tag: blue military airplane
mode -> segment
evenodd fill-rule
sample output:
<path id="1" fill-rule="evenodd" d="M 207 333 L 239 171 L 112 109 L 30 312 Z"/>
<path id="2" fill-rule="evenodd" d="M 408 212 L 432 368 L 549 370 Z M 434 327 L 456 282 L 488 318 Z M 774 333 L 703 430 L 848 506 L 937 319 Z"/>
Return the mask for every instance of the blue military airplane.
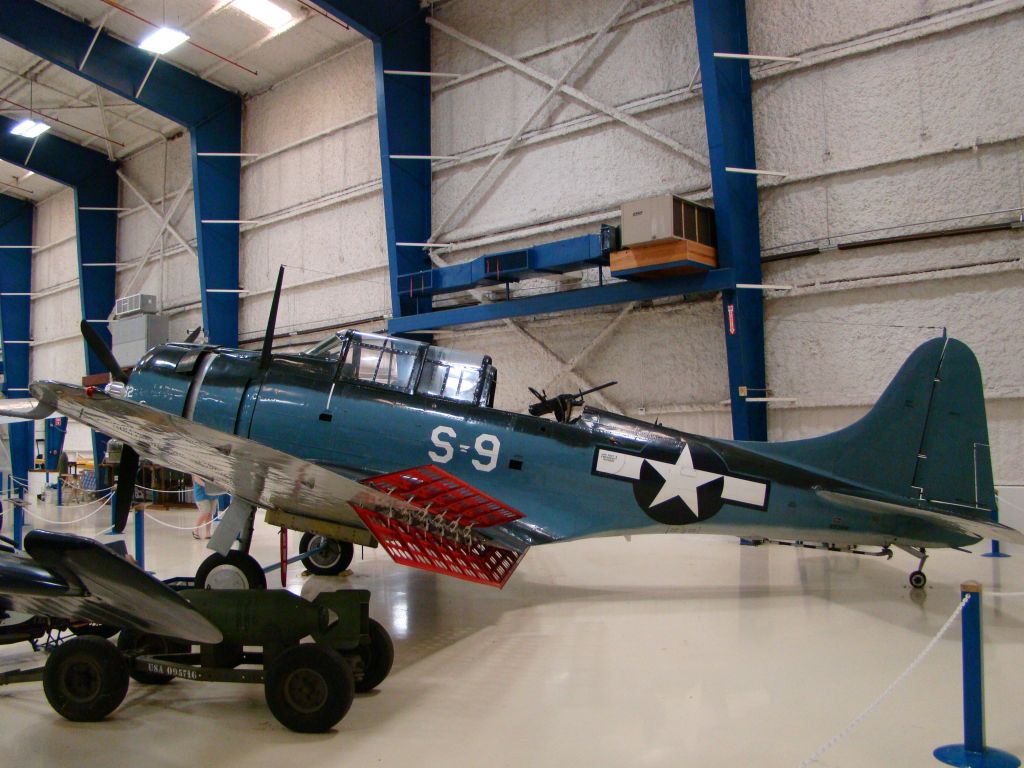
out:
<path id="1" fill-rule="evenodd" d="M 40 418 L 56 410 L 125 443 L 114 514 L 121 529 L 127 520 L 139 457 L 204 478 L 230 492 L 234 499 L 209 545 L 215 551 L 197 573 L 198 584 L 263 587 L 265 577 L 248 552 L 257 507 L 266 509 L 266 522 L 302 532 L 307 565 L 317 572 L 338 572 L 350 564 L 353 544 L 383 546 L 398 563 L 502 587 L 530 547 L 573 539 L 646 533 L 715 533 L 783 543 L 819 542 L 828 549 L 891 557 L 896 546 L 920 561 L 909 582 L 918 589 L 927 583 L 922 569 L 930 547 L 965 547 L 986 538 L 1024 542 L 1020 532 L 993 521 L 997 512 L 979 365 L 967 345 L 947 337 L 927 341 L 912 353 L 867 416 L 830 435 L 791 442 L 759 443 L 703 437 L 584 406 L 580 395 L 539 396 L 529 416 L 493 408 L 498 374 L 490 358 L 388 336 L 343 331 L 300 354 L 274 354 L 271 349 L 281 275 L 262 352 L 188 343 L 169 343 L 150 350 L 127 376 L 85 322 L 82 333 L 110 368 L 114 381 L 103 389 L 40 380 L 30 386 L 37 403 L 10 414 Z"/>

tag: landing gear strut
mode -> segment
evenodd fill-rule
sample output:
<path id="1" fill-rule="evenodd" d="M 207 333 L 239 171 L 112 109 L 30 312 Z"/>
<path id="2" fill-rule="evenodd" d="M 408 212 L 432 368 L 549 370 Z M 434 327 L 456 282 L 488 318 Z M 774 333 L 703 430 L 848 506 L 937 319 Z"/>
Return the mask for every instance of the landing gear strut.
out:
<path id="1" fill-rule="evenodd" d="M 266 577 L 259 564 L 249 553 L 252 541 L 256 507 L 240 502 L 233 502 L 226 511 L 211 540 L 210 547 L 217 550 L 200 565 L 194 582 L 197 588 L 216 589 L 266 589 Z M 231 549 L 237 537 L 239 549 Z"/>
<path id="2" fill-rule="evenodd" d="M 928 557 L 925 548 L 921 548 L 906 546 L 900 546 L 905 551 L 919 559 L 918 569 L 912 572 L 908 578 L 910 585 L 913 589 L 923 589 L 927 583 L 927 578 L 923 571 L 924 564 Z"/>

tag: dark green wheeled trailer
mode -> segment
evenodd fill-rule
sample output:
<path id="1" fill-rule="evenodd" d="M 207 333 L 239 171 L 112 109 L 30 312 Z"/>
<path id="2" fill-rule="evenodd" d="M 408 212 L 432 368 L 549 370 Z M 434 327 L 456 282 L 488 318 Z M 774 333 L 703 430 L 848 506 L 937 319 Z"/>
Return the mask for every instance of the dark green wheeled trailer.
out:
<path id="1" fill-rule="evenodd" d="M 179 593 L 191 607 L 222 631 L 223 642 L 198 644 L 135 630 L 122 630 L 117 645 L 97 637 L 74 638 L 59 646 L 50 656 L 42 672 L 44 691 L 52 707 L 65 718 L 77 721 L 101 720 L 120 705 L 127 692 L 129 677 L 145 684 L 164 684 L 175 678 L 197 681 L 263 683 L 269 709 L 280 722 L 293 731 L 313 733 L 328 731 L 346 715 L 355 694 L 376 688 L 391 670 L 394 649 L 387 631 L 368 615 L 370 593 L 364 589 L 322 593 L 310 602 L 284 590 L 186 590 Z"/>

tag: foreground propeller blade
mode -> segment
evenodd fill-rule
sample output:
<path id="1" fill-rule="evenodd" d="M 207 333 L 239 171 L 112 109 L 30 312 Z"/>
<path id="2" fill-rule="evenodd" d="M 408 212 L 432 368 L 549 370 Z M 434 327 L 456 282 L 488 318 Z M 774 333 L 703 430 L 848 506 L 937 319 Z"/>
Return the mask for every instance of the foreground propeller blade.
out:
<path id="1" fill-rule="evenodd" d="M 276 321 L 284 274 L 285 267 L 283 265 L 279 268 L 279 272 L 271 306 L 261 357 L 260 370 L 266 370 L 270 365 L 271 361 L 273 338 L 276 325 Z"/>
<path id="2" fill-rule="evenodd" d="M 125 443 L 122 449 L 116 488 L 113 530 L 117 533 L 122 533 L 126 527 L 133 500 L 136 478 L 140 459 L 136 451 Z"/>
<path id="3" fill-rule="evenodd" d="M 196 340 L 202 332 L 202 327 L 201 325 L 188 334 L 188 335 L 184 341 L 184 343 L 190 344 L 195 342 Z"/>
<path id="4" fill-rule="evenodd" d="M 123 383 L 128 382 L 128 376 L 117 362 L 109 348 L 96 331 L 84 318 L 80 325 L 81 332 L 89 348 L 110 372 L 113 380 Z"/>

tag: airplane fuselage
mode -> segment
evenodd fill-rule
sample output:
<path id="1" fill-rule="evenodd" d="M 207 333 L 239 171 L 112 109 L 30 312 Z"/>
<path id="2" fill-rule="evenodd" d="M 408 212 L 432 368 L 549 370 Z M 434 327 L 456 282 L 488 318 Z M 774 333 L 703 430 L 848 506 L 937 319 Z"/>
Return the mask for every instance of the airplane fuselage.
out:
<path id="1" fill-rule="evenodd" d="M 756 445 L 695 436 L 592 409 L 568 424 L 469 403 L 399 391 L 338 377 L 339 364 L 306 355 L 276 355 L 268 370 L 260 371 L 258 353 L 172 344 L 152 349 L 134 369 L 126 391 L 127 399 L 268 445 L 358 480 L 433 463 L 522 513 L 524 518 L 504 525 L 503 534 L 528 545 L 595 536 L 656 532 L 700 532 L 788 540 L 821 541 L 841 545 L 962 546 L 977 541 L 911 516 L 873 512 L 826 502 L 820 491 L 863 491 L 839 479 L 758 455 Z"/>

